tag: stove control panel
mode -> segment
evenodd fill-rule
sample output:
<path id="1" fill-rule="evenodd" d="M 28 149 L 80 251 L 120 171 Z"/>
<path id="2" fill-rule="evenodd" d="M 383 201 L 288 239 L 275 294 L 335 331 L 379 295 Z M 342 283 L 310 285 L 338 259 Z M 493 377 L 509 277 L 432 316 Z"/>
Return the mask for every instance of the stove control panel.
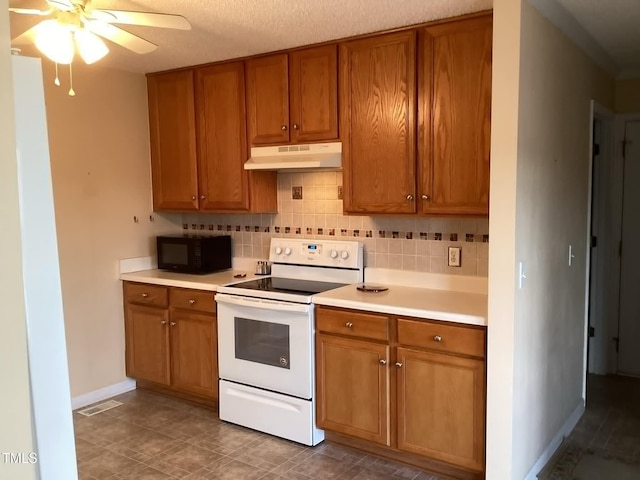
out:
<path id="1" fill-rule="evenodd" d="M 274 263 L 304 265 L 313 265 L 357 269 L 363 266 L 363 244 L 356 241 L 348 241 L 278 238 L 272 238 L 271 243 L 269 260 Z"/>

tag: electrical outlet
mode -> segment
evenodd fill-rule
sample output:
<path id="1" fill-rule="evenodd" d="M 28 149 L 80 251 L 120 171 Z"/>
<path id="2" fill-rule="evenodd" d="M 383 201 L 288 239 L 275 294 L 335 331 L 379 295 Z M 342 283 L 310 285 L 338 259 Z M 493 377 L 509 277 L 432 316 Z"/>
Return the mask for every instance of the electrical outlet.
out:
<path id="1" fill-rule="evenodd" d="M 343 199 L 343 186 L 339 186 L 337 187 L 338 191 L 338 199 L 341 200 Z"/>
<path id="2" fill-rule="evenodd" d="M 293 186 L 292 189 L 292 199 L 303 199 L 302 186 Z"/>
<path id="3" fill-rule="evenodd" d="M 448 266 L 453 267 L 460 267 L 461 265 L 461 247 L 449 247 L 448 250 Z"/>

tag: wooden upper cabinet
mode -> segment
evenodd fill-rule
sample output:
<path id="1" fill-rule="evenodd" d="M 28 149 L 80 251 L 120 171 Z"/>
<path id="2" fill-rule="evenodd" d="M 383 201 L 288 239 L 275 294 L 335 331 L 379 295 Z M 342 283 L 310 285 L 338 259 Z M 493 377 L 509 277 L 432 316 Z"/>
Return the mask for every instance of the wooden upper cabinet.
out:
<path id="1" fill-rule="evenodd" d="M 414 213 L 416 209 L 415 193 L 416 189 L 416 138 L 416 96 L 415 67 L 416 35 L 413 31 L 378 36 L 345 43 L 341 46 L 340 65 L 341 135 L 343 139 L 344 211 L 352 213 Z"/>
<path id="2" fill-rule="evenodd" d="M 420 36 L 419 101 L 419 164 L 420 168 L 419 211 L 425 213 L 488 215 L 489 185 L 492 29 L 492 15 L 440 24 L 423 29 Z"/>
<path id="3" fill-rule="evenodd" d="M 338 138 L 338 106 L 337 97 L 338 93 L 337 56 L 337 45 L 327 45 L 320 47 L 295 51 L 290 54 L 290 82 L 291 140 L 295 142 L 306 142 L 330 140 Z"/>
<path id="4" fill-rule="evenodd" d="M 249 196 L 248 173 L 244 168 L 244 163 L 247 159 L 244 65 L 241 61 L 196 69 L 195 74 L 196 84 L 197 142 L 199 177 L 200 210 L 249 210 Z"/>
<path id="5" fill-rule="evenodd" d="M 198 210 L 198 188 L 196 154 L 196 128 L 195 123 L 193 71 L 179 71 L 148 76 L 148 87 L 152 172 L 154 210 Z"/>
<path id="6" fill-rule="evenodd" d="M 285 143 L 289 141 L 289 95 L 288 58 L 287 54 L 281 54 L 257 58 L 246 61 L 247 83 L 247 103 L 249 130 L 249 140 L 252 145 L 279 143 Z"/>
<path id="7" fill-rule="evenodd" d="M 259 145 L 336 140 L 338 136 L 337 63 L 337 45 L 327 45 L 292 52 L 246 60 L 247 82 L 247 112 L 249 128 L 249 141 L 251 145 Z"/>

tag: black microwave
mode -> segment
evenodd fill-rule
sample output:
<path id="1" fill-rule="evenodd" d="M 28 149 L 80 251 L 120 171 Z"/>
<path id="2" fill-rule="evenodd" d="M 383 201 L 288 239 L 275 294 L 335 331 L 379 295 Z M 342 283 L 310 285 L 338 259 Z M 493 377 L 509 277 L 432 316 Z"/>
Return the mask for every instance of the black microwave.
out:
<path id="1" fill-rule="evenodd" d="M 231 237 L 227 235 L 212 236 L 184 234 L 180 235 L 158 236 L 157 241 L 158 268 L 183 273 L 204 274 L 231 268 Z"/>

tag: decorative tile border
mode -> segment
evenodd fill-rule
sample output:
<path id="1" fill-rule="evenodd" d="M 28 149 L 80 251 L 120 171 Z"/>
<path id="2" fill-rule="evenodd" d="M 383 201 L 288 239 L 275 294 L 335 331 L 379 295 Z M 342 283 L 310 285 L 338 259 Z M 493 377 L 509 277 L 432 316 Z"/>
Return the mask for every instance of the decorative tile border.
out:
<path id="1" fill-rule="evenodd" d="M 270 233 L 281 234 L 296 236 L 309 235 L 335 237 L 389 238 L 387 239 L 426 240 L 458 242 L 463 237 L 465 242 L 487 243 L 489 239 L 489 234 L 428 232 L 420 231 L 409 231 L 369 230 L 344 228 L 340 229 L 321 227 L 262 226 L 254 225 L 191 224 L 183 223 L 183 230 L 224 232 L 239 232 Z"/>

